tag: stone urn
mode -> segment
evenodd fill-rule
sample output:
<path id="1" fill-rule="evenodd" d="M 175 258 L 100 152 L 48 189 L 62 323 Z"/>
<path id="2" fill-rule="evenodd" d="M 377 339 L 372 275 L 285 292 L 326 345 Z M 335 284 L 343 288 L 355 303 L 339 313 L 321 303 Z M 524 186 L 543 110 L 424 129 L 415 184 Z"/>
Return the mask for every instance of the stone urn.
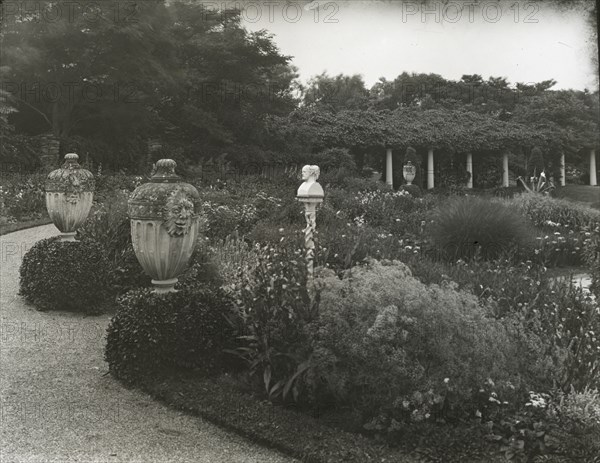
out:
<path id="1" fill-rule="evenodd" d="M 86 219 L 91 209 L 95 184 L 93 174 L 79 165 L 78 160 L 78 155 L 74 153 L 65 154 L 65 162 L 62 167 L 51 172 L 46 179 L 45 188 L 45 195 L 48 214 L 55 225 L 62 233 L 61 239 L 65 241 L 75 241 L 74 237 L 76 233 L 77 228 L 81 226 Z"/>
<path id="2" fill-rule="evenodd" d="M 416 173 L 416 166 L 413 165 L 411 161 L 408 161 L 406 165 L 403 166 L 403 176 L 407 183 L 407 185 L 411 185 L 413 180 L 414 180 Z"/>
<path id="3" fill-rule="evenodd" d="M 128 211 L 131 223 L 131 233 L 134 250 L 137 258 L 145 272 L 152 278 L 156 293 L 173 292 L 179 276 L 187 266 L 194 249 L 199 230 L 198 216 L 200 207 L 200 197 L 198 191 L 191 185 L 180 181 L 180 177 L 175 173 L 176 161 L 169 159 L 161 159 L 156 164 L 156 170 L 149 182 L 138 187 L 132 194 L 128 202 Z"/>

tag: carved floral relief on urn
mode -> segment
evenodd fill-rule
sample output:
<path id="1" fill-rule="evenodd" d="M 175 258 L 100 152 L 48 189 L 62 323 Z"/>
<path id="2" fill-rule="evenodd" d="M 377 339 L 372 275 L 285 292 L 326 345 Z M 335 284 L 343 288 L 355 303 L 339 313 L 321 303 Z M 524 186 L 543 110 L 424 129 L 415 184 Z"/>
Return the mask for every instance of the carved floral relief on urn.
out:
<path id="1" fill-rule="evenodd" d="M 156 164 L 156 170 L 149 182 L 138 187 L 132 194 L 128 203 L 128 210 L 131 223 L 131 233 L 134 250 L 137 258 L 145 272 L 152 277 L 152 282 L 155 286 L 155 292 L 161 293 L 174 291 L 174 285 L 178 282 L 177 278 L 185 269 L 193 252 L 199 230 L 198 218 L 200 209 L 200 197 L 198 191 L 192 185 L 180 181 L 180 177 L 175 172 L 176 162 L 170 159 L 161 159 Z"/>
<path id="2" fill-rule="evenodd" d="M 74 153 L 65 154 L 65 161 L 62 167 L 51 172 L 46 179 L 45 188 L 46 204 L 49 216 L 55 225 L 62 233 L 61 238 L 66 241 L 74 241 L 75 232 L 85 221 L 91 209 L 95 184 L 93 174 L 79 165 L 78 160 L 78 155 Z"/>

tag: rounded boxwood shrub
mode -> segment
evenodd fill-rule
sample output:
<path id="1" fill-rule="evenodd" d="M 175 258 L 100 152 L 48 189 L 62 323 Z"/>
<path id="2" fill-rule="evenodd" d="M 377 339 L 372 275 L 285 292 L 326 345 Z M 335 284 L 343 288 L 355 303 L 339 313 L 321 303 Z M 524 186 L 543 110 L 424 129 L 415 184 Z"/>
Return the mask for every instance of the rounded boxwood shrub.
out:
<path id="1" fill-rule="evenodd" d="M 90 313 L 95 313 L 99 312 L 108 295 L 109 263 L 100 245 L 91 241 L 77 241 L 73 242 L 63 241 L 56 237 L 39 241 L 25 254 L 20 269 L 20 294 L 40 310 L 59 310 L 80 311 Z"/>
<path id="2" fill-rule="evenodd" d="M 533 226 L 527 217 L 500 201 L 468 196 L 447 199 L 434 213 L 434 219 L 430 231 L 433 243 L 440 256 L 454 260 L 478 257 L 485 259 L 493 259 L 515 250 L 526 252 L 532 248 L 534 243 L 534 233 Z"/>
<path id="3" fill-rule="evenodd" d="M 154 294 L 151 288 L 138 289 L 130 291 L 119 297 L 117 310 L 108 327 L 105 359 L 108 363 L 110 372 L 116 377 L 127 382 L 135 382 L 156 374 L 174 369 L 199 369 L 205 372 L 214 372 L 226 367 L 227 358 L 222 352 L 224 348 L 231 347 L 234 342 L 235 313 L 231 301 L 222 290 L 216 289 L 201 290 L 187 287 L 176 292 L 163 294 Z"/>

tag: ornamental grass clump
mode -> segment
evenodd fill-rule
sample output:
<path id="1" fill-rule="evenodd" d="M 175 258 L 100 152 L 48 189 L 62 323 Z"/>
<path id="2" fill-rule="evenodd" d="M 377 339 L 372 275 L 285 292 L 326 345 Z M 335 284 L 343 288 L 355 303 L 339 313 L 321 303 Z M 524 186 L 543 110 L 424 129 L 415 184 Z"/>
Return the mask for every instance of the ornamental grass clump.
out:
<path id="1" fill-rule="evenodd" d="M 442 203 L 434 213 L 433 223 L 430 228 L 430 233 L 433 244 L 438 255 L 449 260 L 478 258 L 487 259 L 494 259 L 511 252 L 517 250 L 521 253 L 528 253 L 534 244 L 534 229 L 530 221 L 517 210 L 500 201 L 474 197 L 463 197 L 449 199 Z"/>

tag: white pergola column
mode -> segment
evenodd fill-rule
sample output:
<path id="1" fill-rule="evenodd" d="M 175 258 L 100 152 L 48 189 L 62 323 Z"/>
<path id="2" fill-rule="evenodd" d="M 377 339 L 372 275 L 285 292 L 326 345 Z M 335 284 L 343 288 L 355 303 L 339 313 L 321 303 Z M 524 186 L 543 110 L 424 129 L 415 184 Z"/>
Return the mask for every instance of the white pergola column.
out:
<path id="1" fill-rule="evenodd" d="M 593 186 L 597 186 L 597 182 L 596 163 L 596 153 L 594 149 L 593 148 L 590 152 L 590 185 Z"/>
<path id="2" fill-rule="evenodd" d="M 393 174 L 392 167 L 393 169 L 392 162 L 392 149 L 388 148 L 386 152 L 386 183 L 391 186 L 393 187 Z"/>
<path id="3" fill-rule="evenodd" d="M 560 185 L 565 187 L 566 183 L 566 169 L 565 158 L 565 154 L 563 153 L 560 158 Z"/>
<path id="4" fill-rule="evenodd" d="M 473 189 L 473 162 L 472 153 L 467 153 L 466 167 L 467 173 L 468 171 L 470 175 L 467 184 L 467 188 Z"/>
<path id="5" fill-rule="evenodd" d="M 427 189 L 431 189 L 434 188 L 434 155 L 433 148 L 429 148 L 428 152 L 427 175 Z"/>
<path id="6" fill-rule="evenodd" d="M 504 187 L 508 187 L 509 185 L 509 179 L 508 158 L 508 153 L 504 152 L 506 153 L 503 153 L 503 171 L 502 186 Z"/>

